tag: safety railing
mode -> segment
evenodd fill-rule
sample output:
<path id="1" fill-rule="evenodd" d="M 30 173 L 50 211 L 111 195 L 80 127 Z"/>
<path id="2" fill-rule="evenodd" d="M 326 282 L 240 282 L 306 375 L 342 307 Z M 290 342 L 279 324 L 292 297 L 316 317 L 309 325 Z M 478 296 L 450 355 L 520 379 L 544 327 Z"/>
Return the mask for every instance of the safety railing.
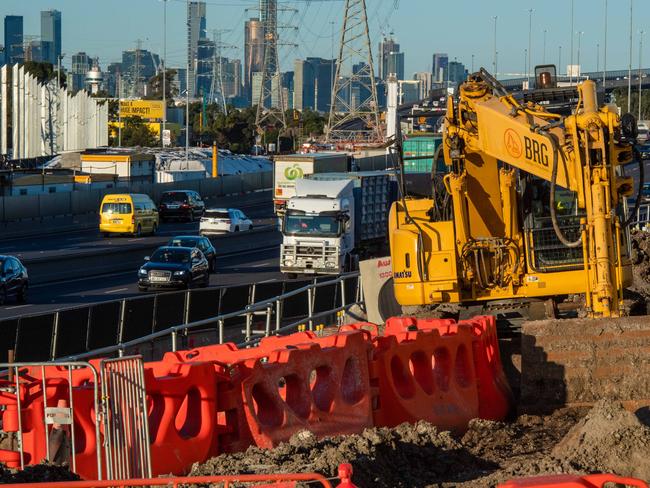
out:
<path id="1" fill-rule="evenodd" d="M 359 292 L 356 274 L 344 276 L 345 285 L 333 285 L 330 277 L 298 281 L 275 281 L 146 295 L 0 320 L 0 362 L 9 360 L 8 350 L 13 350 L 15 361 L 44 361 L 75 357 L 94 357 L 89 353 L 97 350 L 114 352 L 118 344 L 140 345 L 139 339 L 146 337 L 150 340 L 169 335 L 167 331 L 172 327 L 183 328 L 183 324 L 201 324 L 188 333 L 183 332 L 183 339 L 189 346 L 210 332 L 200 329 L 221 330 L 221 334 L 211 335 L 210 342 L 218 341 L 247 342 L 261 333 L 267 334 L 311 314 L 311 322 L 327 319 L 327 310 L 334 317 L 338 308 L 356 300 Z M 306 287 L 325 280 L 329 281 L 329 286 L 320 285 L 308 292 Z M 306 297 L 311 293 L 311 300 L 299 298 L 301 293 Z M 272 297 L 284 297 L 276 304 Z M 234 323 L 241 330 L 235 334 Z M 223 322 L 219 329 L 218 320 Z M 144 351 L 131 351 L 138 354 Z"/>
<path id="2" fill-rule="evenodd" d="M 631 224 L 632 228 L 640 230 L 647 230 L 649 226 L 650 220 L 650 203 L 641 203 L 638 208 L 636 212 L 635 218 Z"/>
<path id="3" fill-rule="evenodd" d="M 72 355 L 64 359 L 76 360 L 113 355 L 123 356 L 128 350 L 163 339 L 169 339 L 171 351 L 178 351 L 182 339 L 186 339 L 192 331 L 208 327 L 217 331 L 217 342 L 225 343 L 226 321 L 241 318 L 245 320 L 246 327 L 243 331 L 244 335 L 243 340 L 233 340 L 239 345 L 253 345 L 263 337 L 296 330 L 300 325 L 305 325 L 305 329 L 313 331 L 317 321 L 323 321 L 328 317 L 340 317 L 340 313 L 354 306 L 363 304 L 363 292 L 358 272 L 352 272 L 330 279 L 315 281 L 299 288 L 246 306 L 242 309 L 234 312 L 221 314 L 201 320 L 178 325 L 128 341 L 90 351 L 84 354 Z M 317 290 L 334 287 L 339 290 L 340 304 L 332 308 L 318 310 L 316 306 Z M 283 312 L 288 301 L 302 295 L 306 298 L 307 315 L 290 318 L 291 323 L 284 323 Z M 251 318 L 260 311 L 264 317 L 264 330 L 253 330 Z M 348 302 L 346 286 L 350 282 L 354 283 L 354 298 Z"/>

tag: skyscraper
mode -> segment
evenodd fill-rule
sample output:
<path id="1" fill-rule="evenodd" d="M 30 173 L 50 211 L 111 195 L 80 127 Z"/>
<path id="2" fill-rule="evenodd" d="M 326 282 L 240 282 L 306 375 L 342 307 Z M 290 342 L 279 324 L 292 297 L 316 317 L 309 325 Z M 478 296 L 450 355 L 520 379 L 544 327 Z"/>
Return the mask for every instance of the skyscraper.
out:
<path id="1" fill-rule="evenodd" d="M 392 73 L 389 69 L 389 58 L 392 53 L 400 53 L 400 45 L 392 38 L 387 38 L 385 37 L 382 42 L 379 43 L 379 76 L 382 80 L 386 80 L 388 76 Z M 403 71 L 402 73 L 402 77 L 398 77 L 398 79 L 403 79 Z"/>
<path id="2" fill-rule="evenodd" d="M 294 66 L 294 108 L 298 110 L 311 109 L 321 112 L 329 112 L 331 101 L 333 78 L 335 72 L 336 60 L 309 57 L 305 60 L 296 60 Z"/>
<path id="3" fill-rule="evenodd" d="M 121 74 L 122 92 L 122 97 L 140 97 L 144 95 L 145 87 L 150 78 L 155 75 L 160 64 L 160 59 L 158 55 L 147 50 L 136 48 L 137 49 L 127 50 L 122 52 Z"/>
<path id="4" fill-rule="evenodd" d="M 23 17 L 21 16 L 7 15 L 4 20 L 4 35 L 5 59 L 7 64 L 11 64 L 23 62 L 24 58 L 23 43 Z"/>
<path id="5" fill-rule="evenodd" d="M 91 58 L 84 52 L 79 52 L 72 55 L 71 78 L 69 81 L 69 85 L 72 91 L 76 91 L 83 88 L 86 74 L 91 69 Z"/>
<path id="6" fill-rule="evenodd" d="M 404 80 L 404 53 L 400 52 L 390 52 L 385 59 L 386 61 L 387 76 L 391 74 L 395 74 L 398 80 Z"/>
<path id="7" fill-rule="evenodd" d="M 195 84 L 195 96 L 209 95 L 212 83 L 213 73 L 213 65 L 215 62 L 215 42 L 206 38 L 200 38 L 198 41 L 198 45 L 196 61 Z"/>
<path id="8" fill-rule="evenodd" d="M 447 81 L 448 54 L 444 53 L 435 53 L 433 56 L 432 70 L 433 78 L 433 83 L 442 83 Z"/>
<path id="9" fill-rule="evenodd" d="M 41 57 L 43 61 L 56 65 L 58 57 L 61 55 L 61 12 L 57 10 L 50 10 L 48 11 L 41 11 Z"/>
<path id="10" fill-rule="evenodd" d="M 196 96 L 196 79 L 198 64 L 199 44 L 199 40 L 207 38 L 206 23 L 206 5 L 204 1 L 192 1 L 188 3 L 187 22 L 187 28 L 188 52 L 187 52 L 189 68 L 189 90 L 190 96 Z"/>
<path id="11" fill-rule="evenodd" d="M 244 68 L 244 94 L 254 106 L 256 102 L 252 96 L 252 85 L 253 73 L 262 71 L 264 59 L 264 41 L 263 26 L 259 18 L 252 18 L 245 22 Z"/>
<path id="12" fill-rule="evenodd" d="M 414 74 L 413 79 L 419 82 L 418 93 L 418 99 L 421 100 L 428 97 L 430 91 L 432 87 L 432 73 L 428 72 L 418 72 Z"/>
<path id="13" fill-rule="evenodd" d="M 453 61 L 448 64 L 449 75 L 448 76 L 448 81 L 455 84 L 462 83 L 467 77 L 467 72 L 463 63 L 455 61 Z"/>

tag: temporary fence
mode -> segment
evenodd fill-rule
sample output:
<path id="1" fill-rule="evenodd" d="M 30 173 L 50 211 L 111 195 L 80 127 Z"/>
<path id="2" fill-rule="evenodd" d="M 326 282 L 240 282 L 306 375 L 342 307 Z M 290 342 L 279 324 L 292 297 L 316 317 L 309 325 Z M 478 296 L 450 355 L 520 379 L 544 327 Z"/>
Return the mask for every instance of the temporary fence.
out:
<path id="1" fill-rule="evenodd" d="M 421 420 L 462 432 L 474 416 L 502 420 L 510 408 L 510 391 L 501 380 L 503 373 L 498 349 L 493 348 L 496 337 L 495 317 L 480 317 L 467 321 L 402 319 L 390 319 L 382 335 L 374 324 L 358 323 L 318 332 L 308 331 L 259 339 L 255 347 L 238 347 L 230 342 L 167 352 L 160 361 L 144 363 L 141 376 L 137 358 L 125 358 L 112 369 L 120 371 L 132 386 L 108 387 L 115 380 L 106 376 L 106 361 L 92 360 L 89 365 L 102 373 L 91 374 L 86 370 L 74 370 L 68 388 L 55 388 L 61 380 L 55 363 L 48 363 L 52 373 L 39 367 L 12 366 L 14 372 L 21 375 L 19 382 L 0 377 L 3 428 L 8 436 L 17 435 L 22 440 L 12 449 L 0 451 L 0 461 L 16 467 L 18 457 L 33 465 L 48 455 L 43 445 L 48 426 L 40 418 L 44 397 L 50 406 L 68 396 L 74 399 L 74 433 L 64 429 L 64 437 L 74 437 L 72 445 L 84 445 L 83 453 L 76 449 L 76 471 L 85 478 L 101 477 L 101 468 L 90 455 L 100 427 L 106 476 L 112 477 L 123 472 L 112 468 L 118 458 L 130 466 L 145 466 L 150 452 L 151 474 L 186 473 L 192 465 L 222 453 L 245 450 L 248 446 L 273 447 L 300 431 L 309 430 L 320 436 L 357 433 L 370 426 L 389 426 Z M 101 390 L 100 411 L 78 407 L 77 396 L 87 404 Z M 125 438 L 116 441 L 111 418 L 125 428 Z M 146 385 L 146 417 L 143 413 L 142 386 Z M 21 427 L 21 418 L 32 419 Z"/>
<path id="2" fill-rule="evenodd" d="M 361 302 L 360 281 L 356 272 L 337 277 L 286 282 L 280 281 L 197 289 L 123 299 L 0 321 L 0 361 L 8 361 L 8 350 L 13 349 L 15 361 L 45 361 L 63 358 L 83 358 L 129 354 L 141 354 L 147 359 L 155 359 L 171 348 L 175 350 L 200 344 L 230 341 L 238 343 L 253 342 L 266 335 L 295 330 L 298 325 L 304 324 L 311 330 L 321 323 L 332 323 L 337 313 Z"/>

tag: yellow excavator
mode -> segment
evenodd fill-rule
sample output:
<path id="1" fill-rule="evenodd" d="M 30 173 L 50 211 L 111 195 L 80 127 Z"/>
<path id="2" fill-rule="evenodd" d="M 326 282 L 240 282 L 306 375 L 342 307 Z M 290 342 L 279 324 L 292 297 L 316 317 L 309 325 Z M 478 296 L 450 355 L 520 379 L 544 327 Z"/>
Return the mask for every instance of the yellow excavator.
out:
<path id="1" fill-rule="evenodd" d="M 614 317 L 625 315 L 622 292 L 631 282 L 625 202 L 634 192 L 632 179 L 624 176 L 623 166 L 635 160 L 636 121 L 630 116 L 619 117 L 616 106 L 599 102 L 595 83 L 589 79 L 571 87 L 557 87 L 554 65 L 535 67 L 536 89 L 511 94 L 484 68 L 459 86 L 457 97 L 448 97 L 443 126 L 442 152 L 449 171 L 442 180 L 453 210 L 453 219 L 440 220 L 435 198 L 410 199 L 404 194 L 392 207 L 390 217 L 390 243 L 395 294 L 398 304 L 416 306 L 452 303 L 470 306 L 540 302 L 547 316 L 555 314 L 555 302 L 567 296 L 584 295 L 583 310 L 587 317 Z"/>

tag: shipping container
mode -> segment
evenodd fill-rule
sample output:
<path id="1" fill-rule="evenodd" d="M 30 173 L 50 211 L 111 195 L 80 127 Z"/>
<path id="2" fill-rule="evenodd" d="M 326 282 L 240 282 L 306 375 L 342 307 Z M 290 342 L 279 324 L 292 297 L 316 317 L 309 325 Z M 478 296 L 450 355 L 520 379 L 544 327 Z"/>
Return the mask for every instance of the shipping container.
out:
<path id="1" fill-rule="evenodd" d="M 403 144 L 404 160 L 404 169 L 405 173 L 432 173 L 433 159 L 435 154 L 442 141 L 441 136 L 407 136 L 404 140 Z M 442 173 L 446 172 L 446 167 L 441 157 L 436 166 L 436 172 Z M 423 156 L 431 156 L 431 158 L 421 159 L 413 159 L 409 160 L 409 158 L 421 157 Z"/>

